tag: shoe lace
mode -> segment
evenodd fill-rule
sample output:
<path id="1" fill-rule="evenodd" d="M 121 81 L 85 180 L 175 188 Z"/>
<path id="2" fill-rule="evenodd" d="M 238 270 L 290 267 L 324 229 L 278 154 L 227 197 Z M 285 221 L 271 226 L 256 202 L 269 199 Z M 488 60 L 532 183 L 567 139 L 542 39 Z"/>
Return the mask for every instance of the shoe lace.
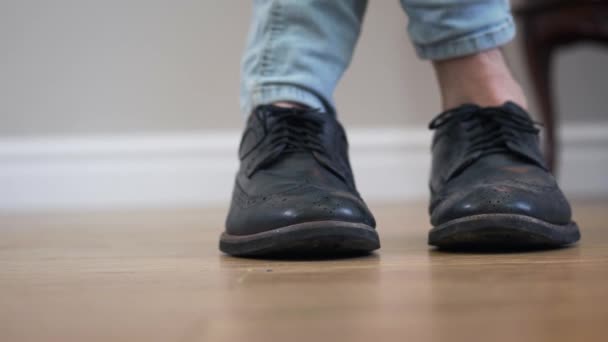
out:
<path id="1" fill-rule="evenodd" d="M 322 126 L 322 121 L 316 117 L 318 110 L 313 110 L 304 112 L 300 112 L 291 110 L 285 111 L 279 111 L 275 110 L 271 115 L 275 116 L 276 120 L 268 132 L 269 146 L 272 149 L 281 148 L 281 154 L 300 152 L 309 152 L 314 151 L 325 154 L 326 150 L 323 145 L 321 140 Z"/>
<path id="2" fill-rule="evenodd" d="M 269 115 L 275 118 L 267 133 L 266 142 L 262 148 L 261 157 L 249 170 L 248 175 L 250 176 L 257 171 L 266 167 L 280 160 L 290 154 L 301 152 L 310 153 L 324 166 L 341 177 L 344 177 L 341 171 L 330 162 L 332 159 L 322 141 L 323 121 L 319 116 L 319 110 L 314 109 L 306 110 L 286 108 L 284 109 L 275 107 L 268 111 Z"/>
<path id="3" fill-rule="evenodd" d="M 542 124 L 533 121 L 526 115 L 513 112 L 503 107 L 481 108 L 477 106 L 471 105 L 456 110 L 444 112 L 430 122 L 429 128 L 435 130 L 441 127 L 446 127 L 437 133 L 435 141 L 443 135 L 449 134 L 452 127 L 464 123 L 467 142 L 464 150 L 446 174 L 446 179 L 451 179 L 481 158 L 490 154 L 503 153 L 512 154 L 529 161 L 542 168 L 546 169 L 542 156 L 535 146 L 529 144 L 529 140 L 523 138 L 522 134 L 533 134 L 537 137 L 540 130 L 536 127 Z"/>
<path id="4" fill-rule="evenodd" d="M 450 127 L 461 122 L 465 122 L 469 143 L 465 149 L 464 156 L 478 158 L 490 154 L 511 151 L 510 144 L 518 144 L 521 138 L 520 133 L 528 133 L 538 135 L 540 130 L 535 126 L 541 126 L 541 124 L 532 120 L 526 116 L 513 113 L 505 110 L 500 107 L 488 108 L 481 108 L 472 106 L 461 111 L 448 111 L 441 114 L 431 121 L 429 125 L 429 129 L 435 130 L 441 127 L 446 126 Z M 446 130 L 441 134 L 445 134 L 450 130 Z"/>

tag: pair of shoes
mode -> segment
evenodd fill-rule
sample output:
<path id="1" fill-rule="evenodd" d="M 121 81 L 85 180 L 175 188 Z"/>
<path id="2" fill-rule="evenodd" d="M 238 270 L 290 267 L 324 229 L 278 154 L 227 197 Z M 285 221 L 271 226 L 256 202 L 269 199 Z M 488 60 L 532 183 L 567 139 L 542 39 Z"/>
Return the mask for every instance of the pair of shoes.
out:
<path id="1" fill-rule="evenodd" d="M 334 115 L 314 110 L 283 108 L 268 105 L 258 107 L 250 116 L 239 149 L 241 165 L 237 175 L 225 230 L 220 239 L 220 251 L 237 256 L 271 256 L 287 254 L 333 256 L 367 253 L 380 248 L 375 219 L 357 191 L 348 157 L 348 144 L 344 130 Z M 483 107 L 466 105 L 442 113 L 432 120 L 429 128 L 434 129 L 430 212 L 433 228 L 429 234 L 429 244 L 443 248 L 528 247 L 554 247 L 574 243 L 581 237 L 577 226 L 571 219 L 570 206 L 545 165 L 538 146 L 538 129 L 525 111 L 512 102 L 498 107 Z"/>

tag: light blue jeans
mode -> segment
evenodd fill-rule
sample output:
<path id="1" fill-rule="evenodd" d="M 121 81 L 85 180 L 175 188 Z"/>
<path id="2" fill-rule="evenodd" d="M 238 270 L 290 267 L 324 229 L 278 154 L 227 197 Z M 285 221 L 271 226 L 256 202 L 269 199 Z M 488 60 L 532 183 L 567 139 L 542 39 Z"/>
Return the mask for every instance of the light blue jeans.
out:
<path id="1" fill-rule="evenodd" d="M 247 45 L 242 61 L 241 77 L 241 109 L 247 115 L 257 106 L 278 101 L 291 101 L 334 113 L 333 91 L 350 62 L 360 31 L 368 0 L 255 0 L 253 18 L 248 36 Z M 400 0 L 409 18 L 408 32 L 419 56 L 424 59 L 439 60 L 472 54 L 500 46 L 511 40 L 515 34 L 515 28 L 511 14 L 508 0 Z"/>

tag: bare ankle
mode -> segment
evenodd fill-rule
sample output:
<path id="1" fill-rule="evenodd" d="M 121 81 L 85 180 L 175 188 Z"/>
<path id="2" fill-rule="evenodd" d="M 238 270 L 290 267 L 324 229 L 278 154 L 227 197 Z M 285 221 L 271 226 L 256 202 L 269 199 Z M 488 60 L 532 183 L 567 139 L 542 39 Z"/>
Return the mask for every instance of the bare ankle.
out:
<path id="1" fill-rule="evenodd" d="M 497 106 L 509 101 L 513 101 L 526 109 L 527 102 L 522 89 L 518 82 L 514 79 L 498 48 L 473 55 L 441 61 L 433 62 L 442 95 L 442 105 L 444 109 L 450 109 L 466 103 L 473 103 L 482 106 Z"/>
<path id="2" fill-rule="evenodd" d="M 309 108 L 307 106 L 296 102 L 288 101 L 281 101 L 277 102 L 271 103 L 275 106 L 283 108 L 291 108 L 301 109 L 305 109 Z"/>

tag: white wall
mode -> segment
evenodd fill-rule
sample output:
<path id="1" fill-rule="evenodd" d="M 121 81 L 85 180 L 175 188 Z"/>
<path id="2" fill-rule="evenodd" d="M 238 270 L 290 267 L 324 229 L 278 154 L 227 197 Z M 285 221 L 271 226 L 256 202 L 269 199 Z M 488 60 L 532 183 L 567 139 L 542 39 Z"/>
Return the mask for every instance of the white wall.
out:
<path id="1" fill-rule="evenodd" d="M 250 1 L 224 0 L 1 0 L 0 9 L 0 136 L 80 135 L 94 133 L 149 132 L 174 132 L 218 128 L 239 128 L 242 122 L 238 110 L 238 66 L 251 11 Z M 343 121 L 350 126 L 423 125 L 438 109 L 437 91 L 430 64 L 417 60 L 405 33 L 406 18 L 396 1 L 371 1 L 362 35 L 353 64 L 339 88 L 336 95 Z M 600 49 L 588 47 L 565 52 L 556 61 L 560 111 L 567 120 L 596 120 L 605 118 L 608 99 L 605 95 L 604 80 L 608 79 L 608 54 Z M 513 45 L 508 48 L 508 55 L 520 75 L 519 50 Z"/>
<path id="2" fill-rule="evenodd" d="M 84 209 L 216 205 L 227 205 L 236 165 L 236 148 L 242 121 L 238 107 L 239 62 L 251 11 L 250 0 L 0 0 L 0 190 L 0 211 L 54 209 Z M 349 129 L 351 155 L 360 190 L 369 202 L 427 197 L 430 133 L 424 127 L 439 109 L 437 89 L 430 64 L 417 59 L 406 35 L 406 19 L 397 1 L 371 1 L 353 63 L 336 93 L 340 116 Z M 608 166 L 608 125 L 605 81 L 608 77 L 607 52 L 588 46 L 563 52 L 556 61 L 558 103 L 564 122 L 564 159 L 561 182 L 568 195 L 579 197 L 608 195 L 608 181 L 604 171 Z M 524 87 L 529 88 L 516 41 L 506 48 L 507 55 Z"/>

